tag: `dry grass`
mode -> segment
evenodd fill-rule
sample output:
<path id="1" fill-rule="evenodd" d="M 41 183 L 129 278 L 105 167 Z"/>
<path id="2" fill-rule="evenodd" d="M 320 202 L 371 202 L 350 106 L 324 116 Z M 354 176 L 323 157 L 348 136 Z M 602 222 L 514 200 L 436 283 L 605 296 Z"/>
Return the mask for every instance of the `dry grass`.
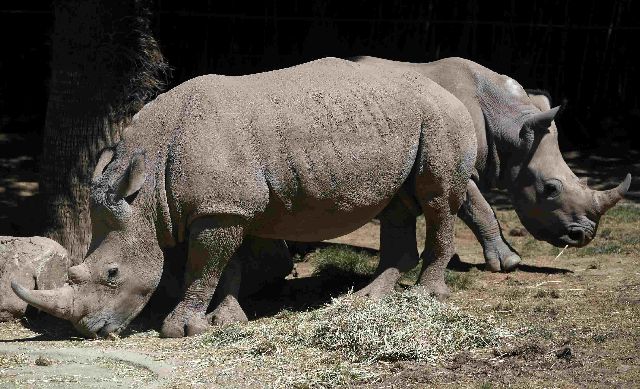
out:
<path id="1" fill-rule="evenodd" d="M 377 364 L 398 361 L 421 361 L 435 363 L 447 359 L 459 352 L 500 345 L 511 334 L 491 319 L 478 319 L 455 308 L 428 297 L 416 287 L 400 293 L 395 293 L 379 301 L 373 301 L 348 294 L 317 310 L 298 313 L 283 312 L 275 317 L 251 322 L 247 325 L 235 325 L 219 328 L 206 336 L 203 341 L 215 348 L 225 348 L 233 351 L 237 358 L 254 365 L 262 365 L 274 373 L 288 371 L 288 375 L 275 374 L 276 386 L 293 387 L 326 387 L 362 381 L 370 381 L 385 373 Z"/>

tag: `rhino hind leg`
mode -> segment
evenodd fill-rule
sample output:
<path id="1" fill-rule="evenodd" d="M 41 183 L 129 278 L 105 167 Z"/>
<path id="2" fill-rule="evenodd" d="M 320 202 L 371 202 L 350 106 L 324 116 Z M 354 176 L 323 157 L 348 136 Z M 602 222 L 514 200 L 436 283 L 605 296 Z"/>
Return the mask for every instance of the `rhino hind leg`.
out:
<path id="1" fill-rule="evenodd" d="M 395 197 L 379 216 L 380 224 L 380 261 L 373 281 L 355 294 L 375 299 L 379 299 L 393 291 L 396 284 L 402 273 L 411 269 L 418 263 L 418 256 L 416 242 L 416 217 L 399 198 Z"/>
<path id="2" fill-rule="evenodd" d="M 239 255 L 234 255 L 227 265 L 219 282 L 216 291 L 221 296 L 221 300 L 215 304 L 215 307 L 211 313 L 207 315 L 207 324 L 210 323 L 214 325 L 224 325 L 236 322 L 247 322 L 248 318 L 242 309 L 238 301 L 239 292 L 243 276 L 243 258 Z M 198 328 L 187 328 L 187 335 L 191 335 L 188 331 L 193 330 L 198 331 Z"/>
<path id="3" fill-rule="evenodd" d="M 224 270 L 216 288 L 214 295 L 209 306 L 212 312 L 207 315 L 208 320 L 214 325 L 235 322 L 244 322 L 248 319 L 237 303 L 240 297 L 245 297 L 258 292 L 267 286 L 276 285 L 284 282 L 285 277 L 293 270 L 293 259 L 284 240 L 270 239 L 251 236 L 245 236 L 242 243 Z"/>
<path id="4" fill-rule="evenodd" d="M 444 300 L 450 295 L 450 291 L 444 280 L 444 272 L 447 265 L 454 252 L 453 242 L 454 230 L 454 216 L 448 212 L 431 206 L 425 206 L 424 211 L 426 226 L 426 234 L 425 247 L 421 255 L 423 262 L 421 272 L 418 283 L 422 287 L 426 293 L 435 297 L 439 300 Z"/>
<path id="5" fill-rule="evenodd" d="M 234 314 L 241 319 L 246 318 L 235 297 L 239 286 L 240 268 L 235 261 L 231 261 L 234 254 L 243 241 L 244 225 L 239 217 L 228 215 L 218 215 L 196 219 L 189 227 L 188 258 L 185 273 L 185 280 L 186 290 L 182 299 L 164 321 L 161 331 L 163 337 L 181 337 L 199 334 L 207 330 L 210 319 L 219 322 L 227 322 Z M 219 306 L 221 310 L 214 310 L 213 317 L 206 317 L 206 311 L 214 293 L 223 271 L 228 263 L 232 263 L 229 275 L 231 279 L 227 284 L 227 288 L 237 288 L 229 291 Z"/>
<path id="6" fill-rule="evenodd" d="M 505 240 L 501 232 L 501 228 L 493 210 L 475 184 L 472 180 L 468 180 L 466 198 L 459 210 L 458 215 L 472 231 L 482 246 L 486 264 L 486 269 L 494 272 L 503 271 L 510 271 L 516 268 L 521 261 L 520 257 Z"/>

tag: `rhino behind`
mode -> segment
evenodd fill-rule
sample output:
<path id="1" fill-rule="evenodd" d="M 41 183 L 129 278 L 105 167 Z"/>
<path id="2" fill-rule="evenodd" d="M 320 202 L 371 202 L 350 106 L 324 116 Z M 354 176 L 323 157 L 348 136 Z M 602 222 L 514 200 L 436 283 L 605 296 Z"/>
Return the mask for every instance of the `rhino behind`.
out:
<path id="1" fill-rule="evenodd" d="M 382 69 L 409 69 L 417 71 L 433 80 L 457 97 L 468 109 L 473 119 L 478 148 L 474 171 L 467 190 L 467 198 L 459 214 L 471 228 L 483 245 L 488 265 L 495 270 L 513 268 L 521 259 L 503 240 L 495 215 L 479 191 L 494 188 L 507 189 L 511 195 L 514 206 L 522 223 L 537 239 L 546 241 L 556 246 L 584 246 L 594 239 L 600 217 L 628 192 L 631 179 L 629 174 L 617 188 L 605 191 L 593 191 L 572 172 L 563 159 L 559 149 L 557 129 L 553 120 L 559 108 L 551 109 L 548 98 L 538 95 L 529 96 L 516 81 L 506 76 L 498 74 L 471 61 L 460 58 L 448 58 L 428 63 L 403 63 L 371 57 L 356 57 L 354 61 L 378 66 Z"/>

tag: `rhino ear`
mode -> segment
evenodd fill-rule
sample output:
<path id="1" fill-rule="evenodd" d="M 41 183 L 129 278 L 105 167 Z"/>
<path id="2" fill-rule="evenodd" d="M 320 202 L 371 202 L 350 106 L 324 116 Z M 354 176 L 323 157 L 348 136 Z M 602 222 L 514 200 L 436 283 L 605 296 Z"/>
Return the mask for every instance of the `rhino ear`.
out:
<path id="1" fill-rule="evenodd" d="M 114 153 L 113 149 L 107 148 L 102 151 L 100 155 L 92 176 L 92 181 L 98 181 L 107 165 L 110 163 L 113 157 Z"/>
<path id="2" fill-rule="evenodd" d="M 560 105 L 553 108 L 542 112 L 534 114 L 525 122 L 525 126 L 529 128 L 533 129 L 537 131 L 546 131 L 550 127 L 552 122 L 560 109 Z"/>
<path id="3" fill-rule="evenodd" d="M 146 178 L 145 165 L 145 158 L 143 153 L 136 153 L 132 158 L 128 167 L 124 174 L 118 181 L 115 186 L 116 192 L 116 198 L 119 199 L 127 198 L 140 190 Z"/>
<path id="4" fill-rule="evenodd" d="M 534 105 L 542 111 L 550 110 L 551 108 L 551 102 L 549 97 L 545 94 L 539 94 L 529 93 L 529 98 Z"/>

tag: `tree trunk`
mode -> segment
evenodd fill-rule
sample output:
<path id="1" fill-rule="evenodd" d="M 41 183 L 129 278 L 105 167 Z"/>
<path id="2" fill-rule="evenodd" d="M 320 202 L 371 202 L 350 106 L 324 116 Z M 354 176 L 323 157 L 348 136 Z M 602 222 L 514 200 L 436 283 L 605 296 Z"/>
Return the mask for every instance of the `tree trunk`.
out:
<path id="1" fill-rule="evenodd" d="M 100 150 L 115 143 L 119 137 L 120 130 L 132 115 L 140 109 L 144 103 L 154 97 L 163 85 L 162 79 L 168 68 L 150 32 L 147 14 L 140 0 L 56 0 L 54 4 L 54 29 L 52 38 L 51 80 L 43 142 L 40 188 L 44 209 L 45 235 L 58 242 L 68 250 L 72 263 L 76 264 L 82 261 L 90 243 L 91 233 L 89 210 L 89 194 L 91 174 Z"/>

